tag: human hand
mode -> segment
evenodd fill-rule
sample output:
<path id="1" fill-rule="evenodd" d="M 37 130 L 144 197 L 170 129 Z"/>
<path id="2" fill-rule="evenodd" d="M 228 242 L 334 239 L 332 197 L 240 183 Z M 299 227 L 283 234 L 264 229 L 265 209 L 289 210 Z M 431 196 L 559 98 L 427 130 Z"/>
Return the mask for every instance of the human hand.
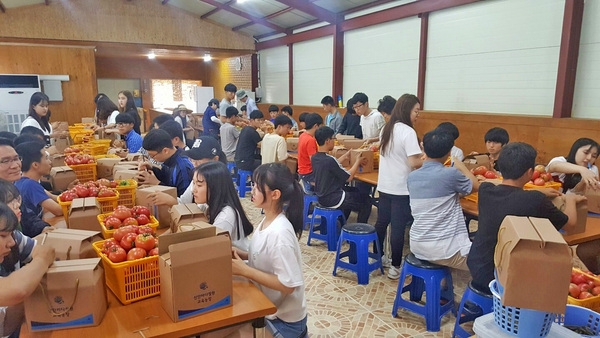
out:
<path id="1" fill-rule="evenodd" d="M 178 204 L 178 203 L 177 199 L 170 195 L 163 192 L 156 191 L 148 195 L 148 198 L 152 204 L 157 205 L 168 205 L 170 206 Z"/>
<path id="2" fill-rule="evenodd" d="M 136 175 L 136 179 L 139 183 L 153 185 L 158 185 L 161 183 L 160 182 L 156 176 L 154 175 L 153 171 L 138 171 L 138 174 Z"/>
<path id="3" fill-rule="evenodd" d="M 242 260 L 238 254 L 237 250 L 234 248 L 232 248 L 232 274 L 235 275 L 239 275 L 244 276 L 243 271 L 248 267 L 244 261 Z"/>
<path id="4" fill-rule="evenodd" d="M 584 182 L 587 186 L 592 188 L 596 190 L 596 189 L 600 188 L 598 185 L 598 178 L 595 173 L 595 172 L 587 168 L 586 168 L 581 171 L 581 182 Z"/>
<path id="5" fill-rule="evenodd" d="M 142 161 L 138 162 L 138 171 L 145 171 L 152 170 L 152 166 L 149 162 L 145 162 Z"/>
<path id="6" fill-rule="evenodd" d="M 581 195 L 569 193 L 570 194 L 565 194 L 565 198 L 568 203 L 568 201 L 572 201 L 575 203 L 577 203 L 582 202 L 587 200 L 587 197 L 583 195 Z"/>
<path id="7" fill-rule="evenodd" d="M 72 189 L 75 186 L 81 182 L 77 179 L 73 181 L 68 184 L 67 189 L 68 190 Z"/>
<path id="8" fill-rule="evenodd" d="M 361 164 L 362 162 L 362 158 L 363 160 L 362 153 L 360 152 L 358 152 L 358 155 L 355 160 L 355 165 L 356 163 Z M 350 153 L 349 151 L 348 153 Z"/>
<path id="9" fill-rule="evenodd" d="M 42 245 L 39 241 L 34 247 L 32 252 L 32 256 L 33 260 L 40 260 L 44 262 L 44 266 L 51 266 L 55 259 L 55 250 L 53 246 L 47 245 Z"/>

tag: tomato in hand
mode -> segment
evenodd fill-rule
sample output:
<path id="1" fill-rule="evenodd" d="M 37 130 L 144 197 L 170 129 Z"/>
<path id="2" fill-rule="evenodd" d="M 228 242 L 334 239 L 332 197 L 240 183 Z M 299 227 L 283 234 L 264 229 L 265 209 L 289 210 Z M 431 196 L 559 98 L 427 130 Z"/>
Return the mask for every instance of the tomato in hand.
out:
<path id="1" fill-rule="evenodd" d="M 533 181 L 534 185 L 539 186 L 544 186 L 546 182 L 545 180 L 541 178 L 538 178 Z"/>
<path id="2" fill-rule="evenodd" d="M 117 246 L 113 246 L 115 247 L 112 247 L 108 255 L 109 261 L 110 259 L 113 263 L 117 263 L 125 261 L 127 259 L 127 255 L 126 251 L 122 248 Z"/>
<path id="3" fill-rule="evenodd" d="M 134 260 L 146 257 L 146 250 L 139 248 L 135 247 L 137 248 L 132 248 L 127 254 L 127 261 Z"/>

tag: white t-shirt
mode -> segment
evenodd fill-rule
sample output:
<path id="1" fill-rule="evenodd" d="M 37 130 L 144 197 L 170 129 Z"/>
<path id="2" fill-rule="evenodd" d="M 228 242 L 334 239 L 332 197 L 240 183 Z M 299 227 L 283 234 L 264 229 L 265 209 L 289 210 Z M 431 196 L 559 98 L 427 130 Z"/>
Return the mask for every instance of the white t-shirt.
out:
<path id="1" fill-rule="evenodd" d="M 385 121 L 383 117 L 380 112 L 374 109 L 366 116 L 360 116 L 360 123 L 362 130 L 364 140 L 365 139 L 378 137 L 380 134 L 380 132 L 385 124 Z"/>
<path id="2" fill-rule="evenodd" d="M 401 122 L 398 122 L 394 125 L 392 137 L 385 152 L 380 152 L 378 182 L 377 189 L 381 192 L 393 195 L 408 195 L 407 181 L 408 175 L 412 170 L 408 161 L 409 156 L 421 154 L 422 152 L 419 146 L 417 135 L 414 129 Z"/>
<path id="3" fill-rule="evenodd" d="M 551 164 L 555 162 L 566 163 L 567 163 L 567 159 L 562 156 L 561 156 L 553 158 L 546 167 L 546 171 L 550 165 Z M 552 176 L 558 176 L 559 181 L 564 184 L 564 182 L 566 175 L 565 173 L 560 173 L 554 172 L 553 171 Z M 599 171 L 597 166 L 596 165 L 592 165 L 591 169 L 590 167 L 589 169 L 594 172 L 597 177 L 599 175 Z M 570 190 L 566 192 L 568 192 L 572 189 L 568 189 Z"/>
<path id="4" fill-rule="evenodd" d="M 228 231 L 230 234 L 232 242 L 232 245 L 242 250 L 247 251 L 249 250 L 250 241 L 244 234 L 241 217 L 236 211 L 236 210 L 229 206 L 225 206 L 221 211 L 216 217 L 213 225 L 221 229 Z M 239 234 L 244 237 L 240 238 L 238 235 L 238 229 L 236 226 L 236 217 L 239 225 Z"/>
<path id="5" fill-rule="evenodd" d="M 266 229 L 262 228 L 264 219 L 253 233 L 248 253 L 248 265 L 269 274 L 275 274 L 280 282 L 287 287 L 294 288 L 293 292 L 287 295 L 259 284 L 257 286 L 277 308 L 277 313 L 265 317 L 269 319 L 278 318 L 286 322 L 296 322 L 302 320 L 306 315 L 305 286 L 302 271 L 302 259 L 298 241 L 291 224 L 284 215 L 280 213 Z"/>
<path id="6" fill-rule="evenodd" d="M 21 127 L 22 130 L 24 127 L 31 126 L 41 130 L 44 134 L 44 135 L 49 136 L 51 133 L 52 135 L 52 127 L 53 126 L 49 125 L 50 129 L 49 131 L 42 129 L 42 128 L 38 121 L 36 121 L 33 117 L 29 116 L 22 122 Z"/>
<path id="7" fill-rule="evenodd" d="M 281 136 L 275 133 L 265 134 L 261 144 L 261 148 L 262 164 L 277 162 L 284 160 L 288 157 L 286 140 Z"/>
<path id="8" fill-rule="evenodd" d="M 459 148 L 455 146 L 453 146 L 451 150 L 451 156 L 454 157 L 455 157 L 461 161 L 465 160 L 464 159 L 464 155 L 462 149 Z"/>
<path id="9" fill-rule="evenodd" d="M 116 124 L 116 120 L 117 114 L 118 116 L 120 112 L 117 110 L 116 110 L 111 113 L 112 114 L 108 117 L 107 121 L 107 125 L 114 124 Z"/>

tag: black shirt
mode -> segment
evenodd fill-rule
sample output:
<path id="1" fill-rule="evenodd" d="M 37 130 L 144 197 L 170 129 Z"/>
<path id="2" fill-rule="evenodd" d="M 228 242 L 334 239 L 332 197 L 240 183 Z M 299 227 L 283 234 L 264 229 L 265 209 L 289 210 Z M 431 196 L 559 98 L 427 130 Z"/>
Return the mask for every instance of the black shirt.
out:
<path id="1" fill-rule="evenodd" d="M 350 114 L 346 113 L 343 118 L 339 131 L 340 134 L 345 135 L 352 135 L 359 139 L 363 139 L 362 129 L 360 125 L 360 116 L 356 114 Z"/>
<path id="2" fill-rule="evenodd" d="M 189 158 L 185 156 L 181 149 L 177 149 L 175 153 L 163 163 L 161 169 L 153 167 L 152 169 L 155 175 L 159 180 L 161 185 L 169 186 L 177 188 L 177 197 L 181 196 L 185 191 L 192 181 L 194 168 Z"/>
<path id="3" fill-rule="evenodd" d="M 235 161 L 250 161 L 254 160 L 257 147 L 257 145 L 261 140 L 259 133 L 254 128 L 250 126 L 245 126 L 240 133 L 237 144 L 235 154 Z"/>
<path id="4" fill-rule="evenodd" d="M 316 152 L 311 158 L 311 162 L 315 179 L 315 193 L 318 197 L 318 202 L 325 207 L 332 207 L 337 205 L 342 201 L 343 189 L 350 175 L 340 164 L 334 157 L 323 152 Z"/>
<path id="5" fill-rule="evenodd" d="M 502 222 L 507 215 L 547 218 L 558 229 L 562 228 L 568 221 L 568 216 L 556 208 L 546 196 L 538 191 L 528 190 L 501 184 L 497 186 L 490 183 L 482 183 L 479 188 L 478 195 L 478 207 L 479 211 L 478 230 L 470 250 L 467 260 L 467 264 L 472 275 L 475 288 L 489 292 L 488 284 L 494 279 L 494 254 L 497 241 L 498 231 Z"/>

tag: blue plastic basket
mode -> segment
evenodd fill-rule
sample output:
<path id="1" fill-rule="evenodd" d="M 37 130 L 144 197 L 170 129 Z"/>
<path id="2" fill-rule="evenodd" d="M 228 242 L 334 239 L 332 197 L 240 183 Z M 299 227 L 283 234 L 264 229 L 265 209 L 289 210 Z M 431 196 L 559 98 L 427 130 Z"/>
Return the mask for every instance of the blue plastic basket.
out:
<path id="1" fill-rule="evenodd" d="M 566 310 L 565 315 L 559 315 L 556 320 L 559 323 L 565 326 L 586 327 L 597 337 L 600 333 L 600 314 L 596 312 L 586 308 L 574 305 L 568 304 Z M 592 336 L 582 335 L 582 337 L 594 337 Z"/>
<path id="2" fill-rule="evenodd" d="M 494 320 L 497 326 L 507 333 L 514 336 L 531 338 L 534 337 L 544 337 L 548 335 L 552 325 L 556 318 L 556 314 L 533 310 L 507 306 L 502 305 L 497 282 L 494 279 L 489 286 L 493 296 Z"/>

